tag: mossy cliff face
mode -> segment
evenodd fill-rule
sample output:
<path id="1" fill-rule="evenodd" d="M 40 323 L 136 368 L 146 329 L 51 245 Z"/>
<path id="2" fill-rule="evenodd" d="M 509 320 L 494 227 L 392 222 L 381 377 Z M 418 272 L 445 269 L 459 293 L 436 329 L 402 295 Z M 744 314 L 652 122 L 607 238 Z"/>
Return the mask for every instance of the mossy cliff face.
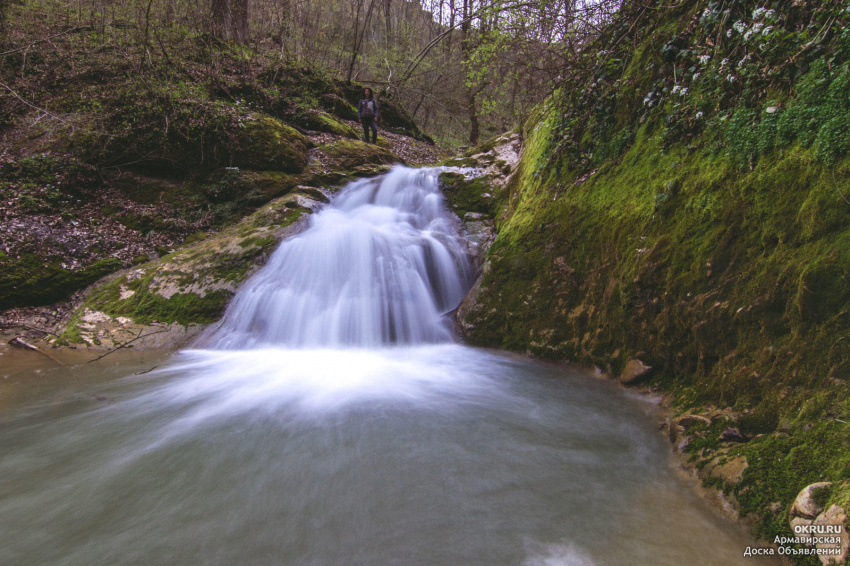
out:
<path id="1" fill-rule="evenodd" d="M 261 265 L 282 238 L 297 232 L 305 225 L 302 215 L 319 207 L 327 199 L 319 189 L 305 188 L 273 201 L 235 225 L 196 243 L 185 246 L 161 258 L 120 272 L 92 287 L 81 304 L 72 315 L 64 330 L 53 343 L 111 348 L 140 337 L 151 336 L 151 341 L 134 343 L 135 347 L 164 345 L 160 333 L 174 337 L 185 338 L 193 334 L 187 328 L 198 330 L 201 326 L 218 320 L 239 284 Z"/>
<path id="2" fill-rule="evenodd" d="M 789 520 L 793 500 L 804 486 L 821 481 L 834 482 L 830 502 L 845 506 L 850 472 L 850 402 L 847 383 L 850 372 L 850 145 L 834 125 L 850 118 L 846 90 L 848 35 L 832 25 L 850 14 L 836 3 L 801 3 L 768 11 L 749 1 L 727 8 L 706 2 L 682 1 L 651 13 L 634 3 L 624 3 L 623 17 L 598 41 L 604 51 L 587 54 L 592 71 L 584 83 L 567 84 L 528 121 L 523 132 L 524 153 L 506 191 L 496 194 L 495 219 L 498 235 L 488 253 L 480 281 L 459 312 L 461 325 L 470 343 L 587 363 L 605 374 L 668 393 L 673 400 L 675 418 L 666 424 L 678 450 L 691 460 L 708 487 L 720 491 L 730 510 L 752 522 L 756 536 L 792 536 Z M 819 22 L 821 46 L 812 50 L 805 22 Z M 476 206 L 474 197 L 455 200 L 459 211 Z M 800 564 L 819 563 L 816 558 L 796 556 Z"/>
<path id="3" fill-rule="evenodd" d="M 850 164 L 845 160 L 830 168 L 816 162 L 811 149 L 795 146 L 764 157 L 749 171 L 722 157 L 681 144 L 663 150 L 656 131 L 645 125 L 621 159 L 604 163 L 591 174 L 572 178 L 540 175 L 553 120 L 552 114 L 542 116 L 527 134 L 524 155 L 507 193 L 498 202 L 508 213 L 497 218 L 498 236 L 489 253 L 476 300 L 461 322 L 470 343 L 529 352 L 540 357 L 583 361 L 619 376 L 629 359 L 638 359 L 654 369 L 648 376 L 653 385 L 675 393 L 678 405 L 704 411 L 705 407 L 731 408 L 714 427 L 739 427 L 744 435 L 766 435 L 731 450 L 718 440 L 719 431 L 704 432 L 705 442 L 692 457 L 711 459 L 720 448 L 751 462 L 740 483 L 720 486 L 739 498 L 742 513 L 758 513 L 758 535 L 787 534 L 786 509 L 803 485 L 825 478 L 839 482 L 850 477 L 850 433 L 840 421 L 850 416 L 846 379 L 850 370 L 850 222 L 850 204 L 841 197 L 842 187 L 850 187 Z M 461 198 L 459 208 L 471 206 Z"/>

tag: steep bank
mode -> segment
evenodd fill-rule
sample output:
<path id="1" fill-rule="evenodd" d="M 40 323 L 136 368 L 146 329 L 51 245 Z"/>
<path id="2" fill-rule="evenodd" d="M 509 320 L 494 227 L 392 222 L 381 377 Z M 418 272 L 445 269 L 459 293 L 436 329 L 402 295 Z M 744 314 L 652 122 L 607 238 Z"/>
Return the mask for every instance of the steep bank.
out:
<path id="1" fill-rule="evenodd" d="M 382 173 L 394 163 L 434 163 L 444 156 L 390 96 L 382 97 L 382 133 L 377 147 L 360 143 L 355 106 L 364 86 L 336 79 L 325 70 L 285 64 L 264 46 L 253 49 L 218 43 L 190 28 L 157 37 L 158 49 L 151 51 L 149 39 L 115 18 L 99 25 L 83 25 L 59 5 L 14 4 L 7 7 L 4 47 L 0 62 L 3 89 L 0 106 L 0 327 L 33 339 L 62 335 L 61 342 L 113 344 L 110 338 L 63 329 L 68 319 L 78 320 L 79 291 L 108 274 L 124 269 L 152 273 L 160 268 L 185 273 L 185 257 L 208 253 L 198 244 L 210 238 L 227 251 L 255 235 L 262 245 L 243 246 L 244 273 L 263 260 L 275 234 L 247 234 L 243 220 L 268 205 L 284 215 L 311 210 L 304 198 L 325 198 L 318 187 L 335 190 L 354 178 Z M 176 311 L 127 306 L 114 314 L 142 323 L 205 323 L 215 316 L 207 304 Z M 210 270 L 212 292 L 239 283 L 226 268 Z M 221 296 L 215 311 L 219 313 L 227 297 Z"/>
<path id="2" fill-rule="evenodd" d="M 796 495 L 808 484 L 831 480 L 818 505 L 849 507 L 850 405 L 846 380 L 850 369 L 848 260 L 850 173 L 847 130 L 850 102 L 847 98 L 848 11 L 837 3 L 798 3 L 770 8 L 747 2 L 724 4 L 685 1 L 652 10 L 627 2 L 621 23 L 616 21 L 587 55 L 590 71 L 569 78 L 562 90 L 523 129 L 524 154 L 506 190 L 472 187 L 473 181 L 449 179 L 451 194 L 489 194 L 495 198 L 481 211 L 492 215 L 499 233 L 487 256 L 482 279 L 460 315 L 469 342 L 592 364 L 613 376 L 673 394 L 677 413 L 698 415 L 673 420 L 670 434 L 710 487 L 722 490 L 761 537 L 792 536 L 789 518 Z M 811 556 L 795 555 L 799 563 L 820 563 Z M 470 206 L 455 198 L 457 210 Z"/>

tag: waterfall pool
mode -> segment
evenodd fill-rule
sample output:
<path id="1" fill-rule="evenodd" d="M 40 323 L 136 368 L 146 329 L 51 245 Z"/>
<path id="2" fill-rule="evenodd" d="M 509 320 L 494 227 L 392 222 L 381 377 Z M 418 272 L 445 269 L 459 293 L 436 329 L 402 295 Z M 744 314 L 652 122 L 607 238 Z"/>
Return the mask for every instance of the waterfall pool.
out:
<path id="1" fill-rule="evenodd" d="M 469 288 L 472 275 L 457 221 L 444 209 L 435 171 L 397 168 L 383 178 L 353 182 L 298 235 L 283 242 L 266 266 L 241 287 L 221 321 L 191 348 L 164 359 L 123 351 L 88 365 L 69 352 L 53 361 L 2 348 L 0 358 L 0 564 L 81 566 L 148 565 L 487 565 L 698 565 L 769 564 L 764 558 L 742 558 L 750 541 L 740 528 L 708 507 L 672 469 L 670 449 L 655 428 L 655 406 L 573 368 L 453 343 L 450 314 Z"/>
<path id="2" fill-rule="evenodd" d="M 770 564 L 742 554 L 751 542 L 739 527 L 709 507 L 673 469 L 669 446 L 655 428 L 655 406 L 573 368 L 453 344 L 373 349 L 263 349 L 251 351 L 185 350 L 166 362 L 125 357 L 111 362 L 104 378 L 92 373 L 91 365 L 39 369 L 35 364 L 20 368 L 0 389 L 6 398 L 0 420 L 0 564 L 114 565 L 118 564 L 399 565 L 684 565 Z M 41 382 L 39 394 L 19 392 Z M 75 382 L 67 372 L 89 371 Z M 135 376 L 158 363 L 156 370 Z"/>

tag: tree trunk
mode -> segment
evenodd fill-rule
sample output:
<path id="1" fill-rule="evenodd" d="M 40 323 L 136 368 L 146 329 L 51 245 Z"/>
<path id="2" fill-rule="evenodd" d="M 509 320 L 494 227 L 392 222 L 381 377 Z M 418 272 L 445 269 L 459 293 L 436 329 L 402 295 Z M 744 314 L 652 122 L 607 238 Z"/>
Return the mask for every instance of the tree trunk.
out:
<path id="1" fill-rule="evenodd" d="M 468 66 L 473 49 L 472 41 L 470 37 L 471 21 L 473 10 L 473 0 L 463 0 L 462 11 L 463 22 L 461 25 L 461 53 L 464 64 Z M 479 142 L 479 123 L 477 111 L 476 98 L 477 94 L 473 86 L 465 82 L 466 105 L 470 122 L 469 143 L 474 146 Z"/>
<path id="2" fill-rule="evenodd" d="M 241 44 L 248 43 L 248 0 L 212 0 L 211 23 L 211 32 L 214 38 L 219 41 L 226 42 L 234 41 Z"/>
<path id="3" fill-rule="evenodd" d="M 232 35 L 235 42 L 241 45 L 246 45 L 249 41 L 248 8 L 248 0 L 231 0 L 232 17 L 231 19 L 233 30 Z"/>
<path id="4" fill-rule="evenodd" d="M 467 106 L 470 123 L 469 143 L 473 146 L 477 145 L 479 141 L 479 122 L 476 101 L 477 94 L 472 91 L 470 87 L 467 87 Z"/>
<path id="5" fill-rule="evenodd" d="M 362 22 L 362 27 L 359 27 L 360 21 L 360 17 L 363 5 L 363 0 L 359 0 L 356 14 L 354 30 L 354 42 L 350 62 L 348 68 L 347 79 L 347 83 L 351 84 L 354 74 L 354 70 L 357 58 L 363 44 L 367 28 L 370 24 L 372 12 L 375 4 L 375 0 L 371 0 L 364 18 Z"/>

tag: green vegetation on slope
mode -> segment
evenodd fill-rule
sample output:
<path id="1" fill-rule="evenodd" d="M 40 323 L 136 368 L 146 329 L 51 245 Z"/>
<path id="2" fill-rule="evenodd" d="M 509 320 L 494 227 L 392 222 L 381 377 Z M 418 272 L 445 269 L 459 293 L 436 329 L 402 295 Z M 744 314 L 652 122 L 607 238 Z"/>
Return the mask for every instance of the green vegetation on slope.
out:
<path id="1" fill-rule="evenodd" d="M 848 62 L 847 9 L 835 2 L 808 2 L 764 8 L 753 2 L 716 3 L 685 1 L 654 10 L 626 2 L 623 23 L 615 23 L 595 47 L 587 76 L 572 78 L 527 127 L 523 159 L 501 204 L 509 212 L 497 219 L 500 234 L 490 250 L 477 304 L 465 319 L 470 340 L 478 344 L 529 351 L 542 357 L 585 361 L 618 375 L 628 359 L 639 359 L 654 368 L 647 378 L 654 386 L 673 393 L 679 410 L 729 409 L 724 425 L 737 427 L 752 440 L 733 448 L 750 462 L 740 483 L 719 486 L 736 497 L 744 514 L 754 513 L 758 536 L 788 535 L 788 510 L 798 490 L 814 481 L 846 482 L 850 477 L 850 404 L 847 381 L 850 376 L 850 192 Z M 715 431 L 701 431 L 690 453 L 697 464 L 730 447 Z"/>
<path id="2" fill-rule="evenodd" d="M 3 5 L 7 23 L 0 62 L 0 250 L 0 309 L 48 304 L 66 299 L 104 274 L 169 253 L 194 234 L 214 232 L 238 221 L 273 199 L 304 185 L 335 186 L 356 175 L 378 174 L 400 159 L 394 152 L 362 145 L 350 123 L 364 85 L 335 79 L 329 71 L 281 61 L 278 52 L 261 43 L 248 47 L 217 43 L 185 21 L 173 20 L 166 27 L 139 28 L 137 8 L 118 3 L 91 20 L 53 0 Z M 427 139 L 390 96 L 382 98 L 382 126 L 397 135 Z"/>

